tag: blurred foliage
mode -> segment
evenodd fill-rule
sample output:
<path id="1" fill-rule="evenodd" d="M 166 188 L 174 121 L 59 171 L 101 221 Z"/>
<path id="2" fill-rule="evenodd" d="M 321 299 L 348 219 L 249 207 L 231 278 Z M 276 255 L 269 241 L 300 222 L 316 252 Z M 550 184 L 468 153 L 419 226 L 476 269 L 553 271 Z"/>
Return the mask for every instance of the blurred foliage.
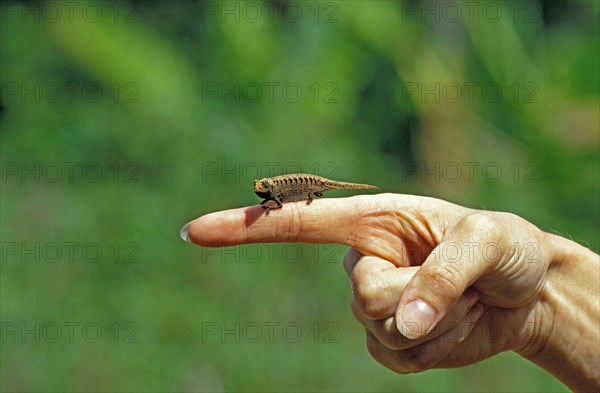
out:
<path id="1" fill-rule="evenodd" d="M 559 382 L 517 355 L 507 353 L 469 367 L 399 376 L 380 366 L 366 354 L 363 331 L 349 312 L 350 289 L 341 264 L 345 246 L 268 245 L 206 250 L 184 244 L 177 234 L 182 223 L 207 212 L 258 203 L 250 187 L 253 178 L 300 171 L 378 185 L 385 191 L 433 196 L 473 207 L 514 212 L 543 228 L 599 250 L 599 2 L 566 2 L 558 1 L 476 1 L 471 15 L 463 2 L 328 1 L 320 2 L 93 1 L 2 2 L 0 64 L 2 89 L 0 127 L 2 168 L 1 223 L 2 391 L 537 391 L 566 389 Z M 233 332 L 221 340 L 222 324 L 234 331 L 237 324 L 249 334 L 237 342 Z M 86 323 L 103 329 L 96 343 L 81 332 Z M 282 325 L 302 328 L 298 343 L 281 333 Z M 254 323 L 263 327 L 259 342 L 249 339 Z M 276 323 L 274 341 L 266 340 L 268 322 Z M 54 322 L 62 327 L 62 335 L 52 343 Z M 65 323 L 77 324 L 71 341 Z M 78 248 L 70 259 L 66 242 Z M 55 244 L 63 256 L 52 259 Z M 22 327 L 34 331 L 23 337 Z M 205 335 L 216 326 L 217 335 Z"/>

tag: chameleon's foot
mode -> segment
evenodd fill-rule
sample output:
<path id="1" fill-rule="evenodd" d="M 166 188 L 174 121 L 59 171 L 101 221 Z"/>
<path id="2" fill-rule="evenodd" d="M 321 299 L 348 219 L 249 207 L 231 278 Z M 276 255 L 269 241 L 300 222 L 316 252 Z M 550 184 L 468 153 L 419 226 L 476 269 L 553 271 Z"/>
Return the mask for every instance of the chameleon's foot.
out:
<path id="1" fill-rule="evenodd" d="M 320 193 L 309 193 L 307 197 L 307 203 L 305 204 L 310 205 L 312 203 L 313 199 L 313 197 L 320 197 L 324 194 Z"/>
<path id="2" fill-rule="evenodd" d="M 261 205 L 262 208 L 265 209 L 266 209 L 266 211 L 265 215 L 269 215 L 269 212 L 274 209 L 281 209 L 283 207 L 282 205 L 270 206 Z"/>

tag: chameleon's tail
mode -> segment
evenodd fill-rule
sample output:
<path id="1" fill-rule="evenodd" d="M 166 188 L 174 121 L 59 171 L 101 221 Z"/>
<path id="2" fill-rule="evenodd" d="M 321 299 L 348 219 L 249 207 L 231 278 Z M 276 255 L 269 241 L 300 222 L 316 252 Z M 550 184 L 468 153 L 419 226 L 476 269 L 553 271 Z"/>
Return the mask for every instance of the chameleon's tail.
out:
<path id="1" fill-rule="evenodd" d="M 328 181 L 327 180 L 326 185 L 329 189 L 380 189 L 377 187 L 372 185 L 356 183 L 343 182 L 333 181 Z"/>

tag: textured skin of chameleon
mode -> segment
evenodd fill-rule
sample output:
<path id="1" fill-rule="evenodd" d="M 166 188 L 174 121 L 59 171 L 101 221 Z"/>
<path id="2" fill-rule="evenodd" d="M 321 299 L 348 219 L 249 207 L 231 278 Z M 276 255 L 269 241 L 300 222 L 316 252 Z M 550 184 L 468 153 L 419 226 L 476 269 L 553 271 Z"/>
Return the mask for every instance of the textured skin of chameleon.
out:
<path id="1" fill-rule="evenodd" d="M 314 197 L 321 197 L 323 192 L 334 189 L 377 189 L 379 188 L 371 185 L 335 181 L 319 176 L 308 174 L 290 174 L 269 178 L 265 178 L 254 181 L 254 192 L 260 197 L 265 199 L 261 203 L 262 207 L 267 209 L 266 215 L 272 209 L 277 209 L 282 207 L 283 203 L 288 202 L 307 200 L 307 204 L 311 203 Z M 276 206 L 265 206 L 263 205 L 271 200 L 275 202 Z"/>

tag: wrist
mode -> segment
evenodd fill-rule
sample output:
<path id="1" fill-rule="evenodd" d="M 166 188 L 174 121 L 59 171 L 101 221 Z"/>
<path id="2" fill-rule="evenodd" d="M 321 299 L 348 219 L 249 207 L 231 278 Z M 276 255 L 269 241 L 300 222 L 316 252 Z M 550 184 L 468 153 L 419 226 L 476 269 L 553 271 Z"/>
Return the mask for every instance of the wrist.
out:
<path id="1" fill-rule="evenodd" d="M 546 245 L 550 252 L 550 261 L 543 290 L 533 316 L 533 329 L 528 343 L 516 352 L 548 371 L 572 389 L 576 391 L 597 390 L 600 386 L 600 376 L 598 378 L 600 337 L 599 333 L 600 303 L 599 295 L 600 285 L 600 257 L 588 249 L 570 240 L 551 234 L 546 234 Z"/>

